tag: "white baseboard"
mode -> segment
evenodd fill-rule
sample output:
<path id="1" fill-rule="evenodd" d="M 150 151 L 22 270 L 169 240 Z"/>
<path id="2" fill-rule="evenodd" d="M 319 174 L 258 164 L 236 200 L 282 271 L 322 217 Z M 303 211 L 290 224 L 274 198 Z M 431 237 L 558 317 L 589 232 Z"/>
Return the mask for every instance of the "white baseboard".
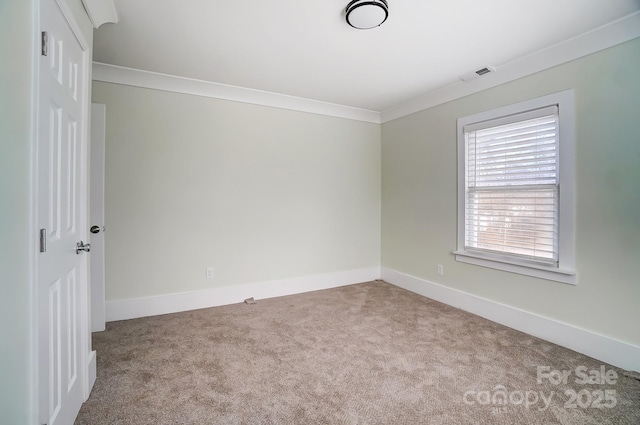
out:
<path id="1" fill-rule="evenodd" d="M 204 290 L 106 302 L 106 321 L 123 320 L 238 303 L 248 298 L 253 297 L 258 300 L 350 285 L 355 283 L 371 281 L 380 278 L 389 283 L 407 290 L 469 312 L 493 321 L 562 346 L 626 370 L 640 371 L 640 347 L 532 313 L 387 268 L 372 267 L 368 268 L 326 274 L 208 289 Z"/>
<path id="2" fill-rule="evenodd" d="M 89 352 L 88 361 L 87 375 L 88 381 L 88 387 L 85 393 L 85 401 L 87 400 L 93 388 L 96 381 L 97 375 L 97 365 L 96 350 Z"/>
<path id="3" fill-rule="evenodd" d="M 381 278 L 385 281 L 399 287 L 477 315 L 531 335 L 570 349 L 626 370 L 640 372 L 640 347 L 532 313 L 416 277 L 383 267 L 381 271 Z"/>
<path id="4" fill-rule="evenodd" d="M 123 320 L 211 307 L 238 303 L 253 296 L 256 300 L 301 293 L 349 285 L 378 279 L 380 275 L 380 267 L 361 269 L 286 279 L 214 288 L 204 290 L 138 298 L 110 301 L 106 301 L 106 321 Z"/>

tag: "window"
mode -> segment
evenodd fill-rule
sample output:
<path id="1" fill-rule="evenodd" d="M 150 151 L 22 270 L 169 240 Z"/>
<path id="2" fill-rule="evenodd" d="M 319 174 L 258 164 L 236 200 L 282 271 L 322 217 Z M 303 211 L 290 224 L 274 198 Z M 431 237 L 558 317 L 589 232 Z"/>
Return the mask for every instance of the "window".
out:
<path id="1" fill-rule="evenodd" d="M 458 122 L 458 247 L 455 253 L 458 261 L 569 283 L 575 283 L 574 258 L 574 116 L 573 91 L 570 90 L 462 118 Z"/>

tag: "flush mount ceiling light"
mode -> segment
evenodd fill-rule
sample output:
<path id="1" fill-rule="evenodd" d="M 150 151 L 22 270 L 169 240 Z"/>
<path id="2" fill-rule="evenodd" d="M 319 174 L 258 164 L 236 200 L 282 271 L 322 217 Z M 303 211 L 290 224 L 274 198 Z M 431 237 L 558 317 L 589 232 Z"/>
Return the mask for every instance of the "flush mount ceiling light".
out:
<path id="1" fill-rule="evenodd" d="M 379 26 L 386 21 L 388 14 L 388 5 L 386 0 L 353 0 L 346 6 L 346 20 L 349 25 L 358 29 L 369 29 Z"/>

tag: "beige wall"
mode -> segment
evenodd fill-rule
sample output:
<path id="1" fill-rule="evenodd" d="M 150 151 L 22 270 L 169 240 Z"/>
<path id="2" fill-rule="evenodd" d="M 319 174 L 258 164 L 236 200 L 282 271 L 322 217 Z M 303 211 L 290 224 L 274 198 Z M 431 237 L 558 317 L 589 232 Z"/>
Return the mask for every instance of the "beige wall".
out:
<path id="1" fill-rule="evenodd" d="M 195 96 L 104 83 L 94 82 L 92 101 L 107 104 L 106 165 L 106 299 L 114 300 L 198 290 L 215 287 L 312 275 L 378 266 L 380 259 L 380 125 Z M 214 266 L 215 280 L 206 280 L 206 266 Z"/>
<path id="2" fill-rule="evenodd" d="M 438 283 L 630 343 L 640 345 L 640 191 L 640 39 L 632 41 L 525 78 L 392 121 L 382 125 L 382 266 Z M 576 257 L 579 285 L 573 286 L 456 262 L 452 253 L 456 248 L 457 186 L 456 121 L 459 117 L 574 87 L 576 95 L 577 190 Z M 445 276 L 436 276 L 436 264 L 444 264 Z"/>
<path id="3" fill-rule="evenodd" d="M 640 64 L 640 40 L 636 40 L 543 72 L 382 125 L 382 262 L 383 266 L 634 344 L 640 344 L 640 335 L 634 325 L 639 319 L 640 230 L 638 225 L 640 166 L 637 114 L 640 109 L 640 79 L 635 71 Z M 380 209 L 380 126 L 259 106 L 96 82 L 93 101 L 107 104 L 107 300 L 116 300 L 361 268 L 379 265 Z M 578 285 L 574 286 L 455 262 L 452 252 L 456 247 L 456 118 L 558 91 L 575 88 L 577 108 L 577 251 Z M 215 280 L 205 280 L 205 267 L 215 267 Z M 445 276 L 436 276 L 436 264 L 444 264 Z"/>

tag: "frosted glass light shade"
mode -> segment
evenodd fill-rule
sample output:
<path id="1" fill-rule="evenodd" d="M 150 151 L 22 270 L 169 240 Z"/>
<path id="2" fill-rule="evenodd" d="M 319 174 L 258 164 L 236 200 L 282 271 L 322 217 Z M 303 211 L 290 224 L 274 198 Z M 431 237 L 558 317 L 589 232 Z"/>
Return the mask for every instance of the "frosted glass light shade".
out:
<path id="1" fill-rule="evenodd" d="M 346 12 L 346 19 L 348 24 L 357 29 L 369 29 L 379 26 L 386 21 L 388 14 L 388 5 L 386 0 L 354 0 L 347 5 Z"/>

